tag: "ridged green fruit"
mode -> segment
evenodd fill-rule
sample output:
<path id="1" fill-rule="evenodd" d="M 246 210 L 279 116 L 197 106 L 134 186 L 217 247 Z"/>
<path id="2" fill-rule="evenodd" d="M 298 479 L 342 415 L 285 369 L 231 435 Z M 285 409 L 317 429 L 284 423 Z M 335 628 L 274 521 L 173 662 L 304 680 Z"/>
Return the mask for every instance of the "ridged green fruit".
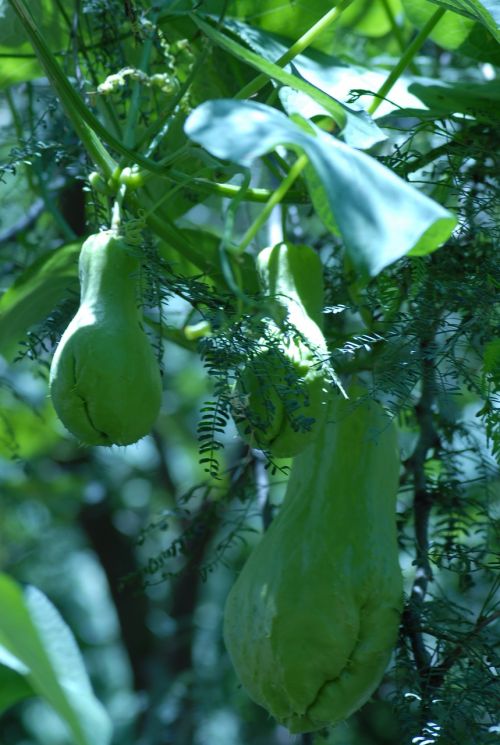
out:
<path id="1" fill-rule="evenodd" d="M 270 451 L 274 457 L 292 457 L 310 444 L 326 411 L 325 403 L 329 384 L 327 372 L 329 368 L 327 346 L 321 330 L 323 302 L 322 264 L 318 256 L 309 246 L 281 243 L 273 247 L 264 249 L 257 257 L 257 267 L 263 292 L 272 299 L 272 317 L 267 321 L 268 337 L 261 340 L 261 350 L 248 363 L 241 376 L 237 389 L 237 399 L 240 404 L 234 413 L 240 434 L 253 445 Z"/>
<path id="2" fill-rule="evenodd" d="M 66 428 L 85 445 L 127 445 L 135 442 L 149 432 L 159 412 L 162 394 L 162 384 L 158 361 L 142 326 L 137 294 L 140 263 L 120 237 L 112 231 L 103 231 L 88 238 L 82 246 L 79 262 L 81 293 L 80 307 L 61 338 L 51 365 L 49 385 L 54 408 Z"/>
<path id="3" fill-rule="evenodd" d="M 398 486 L 399 464 L 395 430 L 380 406 L 371 400 L 361 400 L 354 405 L 338 396 L 332 398 L 325 421 L 313 445 L 294 459 L 285 498 L 279 513 L 248 559 L 229 594 L 224 613 L 224 640 L 238 677 L 251 698 L 266 709 L 293 733 L 313 731 L 346 719 L 365 702 L 379 685 L 396 641 L 402 600 L 402 579 L 398 561 L 395 522 L 395 505 Z"/>

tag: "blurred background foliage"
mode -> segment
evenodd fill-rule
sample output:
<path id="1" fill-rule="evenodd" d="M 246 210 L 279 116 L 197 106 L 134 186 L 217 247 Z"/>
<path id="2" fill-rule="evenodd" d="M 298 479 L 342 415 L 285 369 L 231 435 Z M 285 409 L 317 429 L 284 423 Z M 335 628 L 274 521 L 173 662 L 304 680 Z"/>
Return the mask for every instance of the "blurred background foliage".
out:
<path id="1" fill-rule="evenodd" d="M 1 1 L 0 290 L 0 567 L 14 578 L 39 588 L 53 601 L 77 639 L 95 690 L 114 721 L 114 743 L 125 745 L 280 745 L 299 741 L 250 701 L 237 682 L 221 641 L 223 601 L 236 574 L 284 495 L 287 462 L 272 464 L 242 443 L 230 418 L 217 434 L 218 478 L 209 478 L 200 457 L 199 427 L 204 408 L 233 376 L 236 351 L 226 295 L 213 294 L 213 275 L 199 292 L 192 265 L 164 242 L 157 246 L 171 273 L 160 276 L 150 268 L 147 296 L 149 333 L 161 351 L 164 385 L 163 410 L 153 433 L 132 447 L 104 449 L 79 446 L 56 419 L 46 391 L 52 349 L 79 302 L 75 260 L 82 238 L 107 221 L 106 201 L 88 186 L 89 163 L 9 6 Z M 378 122 L 390 139 L 373 151 L 385 164 L 458 214 L 460 228 L 438 253 L 397 261 L 356 297 L 342 258 L 341 247 L 306 203 L 284 208 L 281 218 L 293 240 L 307 242 L 318 250 L 324 263 L 327 300 L 325 324 L 335 366 L 341 374 L 360 373 L 399 422 L 403 483 L 398 506 L 401 558 L 408 601 L 397 652 L 381 688 L 359 713 L 330 732 L 302 736 L 302 745 L 400 745 L 410 743 L 493 745 L 500 737 L 498 697 L 499 651 L 500 446 L 499 237 L 499 46 L 489 29 L 470 17 L 447 13 L 382 109 Z M 94 94 L 98 84 L 127 65 L 135 68 L 152 13 L 147 3 L 89 0 L 79 3 L 38 3 L 40 28 L 76 87 L 90 80 L 89 101 L 118 133 L 132 93 L 127 81 L 106 97 Z M 144 136 L 203 57 L 158 154 L 187 146 L 181 127 L 187 113 L 204 99 L 234 95 L 254 74 L 244 63 L 208 45 L 184 12 L 192 2 L 156 4 L 159 38 L 151 72 L 168 72 L 170 91 L 146 94 L 136 137 Z M 321 69 L 321 53 L 336 56 L 338 96 L 354 99 L 377 87 L 435 6 L 425 0 L 355 0 L 340 22 L 320 38 L 310 59 Z M 282 34 L 267 41 L 288 44 L 326 12 L 323 0 L 291 3 L 233 0 L 227 14 L 261 31 Z M 0 745 L 66 745 L 69 737 L 53 711 L 36 698 L 7 709 L 0 718 Z M 222 233 L 221 197 L 174 187 L 164 210 L 185 229 Z M 195 174 L 224 181 L 233 178 L 230 166 L 188 151 L 176 164 L 186 177 Z M 192 342 L 180 332 L 187 322 L 203 318 L 218 329 L 215 339 Z M 258 207 L 246 204 L 239 210 L 234 229 L 242 233 Z M 165 194 L 165 182 L 153 177 L 148 185 L 151 195 Z M 253 253 L 276 233 L 276 220 L 253 247 Z M 273 186 L 277 166 L 272 174 L 262 168 L 260 186 Z M 74 43 L 70 20 L 78 16 L 81 48 Z M 220 12 L 220 2 L 201 3 L 204 12 Z M 201 248 L 211 236 L 198 233 Z M 419 580 L 426 602 L 418 601 Z"/>

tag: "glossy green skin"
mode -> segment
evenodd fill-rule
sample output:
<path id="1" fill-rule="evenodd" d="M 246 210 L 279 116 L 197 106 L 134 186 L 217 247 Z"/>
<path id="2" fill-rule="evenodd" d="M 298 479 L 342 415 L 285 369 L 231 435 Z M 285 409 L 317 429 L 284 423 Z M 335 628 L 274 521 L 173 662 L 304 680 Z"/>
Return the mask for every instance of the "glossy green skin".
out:
<path id="1" fill-rule="evenodd" d="M 276 346 L 264 346 L 263 351 L 244 369 L 237 391 L 240 398 L 245 404 L 242 417 L 236 417 L 239 431 L 251 444 L 270 451 L 274 457 L 292 457 L 309 445 L 316 434 L 316 429 L 324 417 L 328 384 L 325 373 L 328 350 L 321 330 L 323 298 L 322 264 L 316 253 L 306 246 L 281 243 L 261 251 L 257 259 L 257 266 L 263 291 L 275 300 L 276 319 L 269 321 L 270 332 L 278 342 Z M 285 318 L 298 332 L 296 336 L 285 336 L 279 325 Z"/>
<path id="2" fill-rule="evenodd" d="M 131 255 L 123 241 L 111 231 L 105 231 L 88 238 L 82 246 L 79 263 L 81 298 L 79 310 L 65 331 L 55 352 L 51 367 L 49 385 L 54 408 L 66 428 L 85 445 L 125 445 L 134 443 L 150 431 L 159 412 L 162 394 L 162 381 L 156 356 L 142 327 L 140 312 L 137 306 L 137 278 L 140 267 L 137 258 Z"/>
<path id="3" fill-rule="evenodd" d="M 398 486 L 399 464 L 395 430 L 377 403 L 364 401 L 356 409 L 336 395 L 330 403 L 326 422 L 312 445 L 294 460 L 285 499 L 278 515 L 246 563 L 228 597 L 224 617 L 224 639 L 238 677 L 251 698 L 266 709 L 293 733 L 312 731 L 343 721 L 364 704 L 379 685 L 396 641 L 402 602 L 402 579 L 398 561 L 395 522 L 395 505 Z"/>
<path id="4" fill-rule="evenodd" d="M 323 304 L 323 281 L 321 260 L 315 251 L 306 245 L 280 243 L 262 250 L 257 257 L 257 267 L 261 283 L 265 293 L 281 302 L 290 315 L 292 323 L 301 324 L 300 316 L 304 315 L 320 328 L 322 324 Z"/>

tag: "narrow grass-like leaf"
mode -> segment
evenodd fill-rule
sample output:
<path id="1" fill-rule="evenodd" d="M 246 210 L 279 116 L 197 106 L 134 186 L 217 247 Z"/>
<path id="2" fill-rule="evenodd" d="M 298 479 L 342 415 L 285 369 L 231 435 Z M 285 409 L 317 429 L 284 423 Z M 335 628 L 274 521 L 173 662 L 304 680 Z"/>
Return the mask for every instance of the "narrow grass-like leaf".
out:
<path id="1" fill-rule="evenodd" d="M 72 634 L 54 607 L 40 591 L 30 586 L 24 590 L 3 573 L 0 577 L 0 645 L 8 652 L 2 656 L 4 662 L 11 660 L 9 667 L 25 677 L 34 692 L 52 706 L 69 728 L 75 745 L 108 745 L 111 738 L 111 725 L 108 715 L 94 695 L 78 649 Z"/>
<path id="2" fill-rule="evenodd" d="M 18 343 L 30 328 L 45 318 L 71 289 L 78 293 L 78 256 L 80 249 L 80 243 L 70 243 L 40 257 L 19 276 L 14 283 L 0 298 L 0 349 L 3 356 L 10 357 L 15 353 Z"/>

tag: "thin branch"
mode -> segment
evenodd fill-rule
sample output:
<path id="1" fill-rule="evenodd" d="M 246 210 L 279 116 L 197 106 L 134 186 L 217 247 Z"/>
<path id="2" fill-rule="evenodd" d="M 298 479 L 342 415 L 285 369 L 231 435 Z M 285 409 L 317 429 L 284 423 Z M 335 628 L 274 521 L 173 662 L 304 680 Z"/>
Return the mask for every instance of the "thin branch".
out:
<path id="1" fill-rule="evenodd" d="M 409 637 L 417 668 L 422 676 L 424 670 L 428 669 L 430 658 L 424 644 L 420 628 L 419 617 L 429 583 L 433 577 L 428 555 L 429 544 L 428 535 L 428 525 L 432 504 L 432 496 L 427 487 L 427 480 L 425 472 L 425 464 L 428 452 L 441 444 L 433 419 L 433 405 L 436 393 L 435 362 L 433 353 L 435 329 L 434 324 L 421 340 L 420 349 L 422 373 L 422 390 L 420 399 L 415 408 L 415 412 L 420 431 L 420 435 L 414 452 L 407 462 L 407 468 L 412 473 L 414 488 L 414 501 L 413 506 L 415 526 L 416 550 L 416 573 L 411 592 L 409 605 L 406 610 L 403 618 Z"/>

